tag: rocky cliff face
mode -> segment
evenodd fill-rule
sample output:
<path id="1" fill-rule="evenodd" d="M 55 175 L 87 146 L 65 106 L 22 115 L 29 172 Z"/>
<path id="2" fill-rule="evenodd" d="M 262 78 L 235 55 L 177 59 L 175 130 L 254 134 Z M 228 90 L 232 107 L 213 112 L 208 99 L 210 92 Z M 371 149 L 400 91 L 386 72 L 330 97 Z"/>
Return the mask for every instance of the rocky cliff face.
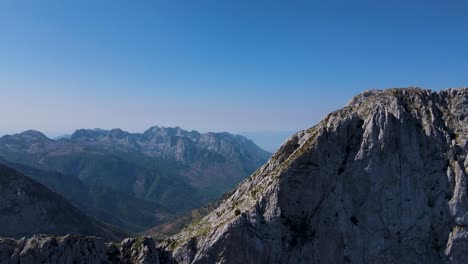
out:
<path id="1" fill-rule="evenodd" d="M 221 205 L 201 221 L 192 224 L 165 244 L 179 263 L 468 263 L 468 198 L 467 194 L 468 146 L 468 89 L 453 89 L 439 92 L 410 88 L 365 92 L 355 97 L 342 109 L 330 114 L 320 123 L 291 137 L 265 165 L 236 188 Z"/>
<path id="2" fill-rule="evenodd" d="M 156 248 L 155 242 L 150 238 L 145 237 L 141 238 L 128 238 L 119 243 L 108 243 L 99 238 L 93 237 L 80 237 L 67 235 L 63 237 L 50 237 L 38 235 L 28 239 L 15 240 L 11 239 L 0 239 L 0 264 L 34 264 L 38 263 L 49 264 L 69 263 L 84 264 L 130 263 L 137 264 L 149 264 L 170 263 L 167 253 L 161 250 Z"/>
<path id="3" fill-rule="evenodd" d="M 35 233 L 56 234 L 62 234 L 95 235 L 111 239 L 117 239 L 123 236 L 123 234 L 111 228 L 97 222 L 89 218 L 76 208 L 70 204 L 61 197 L 40 184 L 17 172 L 0 164 L 0 236 L 15 237 L 30 236 Z"/>

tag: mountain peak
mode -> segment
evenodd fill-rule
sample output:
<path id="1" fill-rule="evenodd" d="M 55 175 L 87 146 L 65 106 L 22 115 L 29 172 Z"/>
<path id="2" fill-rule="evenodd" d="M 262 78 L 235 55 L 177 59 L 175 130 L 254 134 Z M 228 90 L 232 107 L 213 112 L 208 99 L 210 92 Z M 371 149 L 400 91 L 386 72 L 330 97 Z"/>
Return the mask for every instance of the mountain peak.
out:
<path id="1" fill-rule="evenodd" d="M 104 135 L 109 131 L 105 130 L 96 128 L 97 129 L 79 129 L 74 132 L 70 137 L 71 140 L 82 138 L 96 137 Z"/>
<path id="2" fill-rule="evenodd" d="M 17 135 L 19 135 L 24 136 L 37 139 L 45 139 L 50 140 L 47 136 L 40 132 L 35 130 L 27 130 L 23 132 Z"/>
<path id="3" fill-rule="evenodd" d="M 161 128 L 159 126 L 155 125 L 153 126 L 152 126 L 144 132 L 145 134 L 148 133 L 153 133 L 159 131 Z"/>
<path id="4" fill-rule="evenodd" d="M 468 242 L 468 204 L 468 192 L 465 182 L 468 159 L 468 88 L 443 90 L 439 92 L 412 88 L 367 91 L 353 98 L 347 106 L 330 114 L 317 125 L 293 135 L 267 163 L 241 184 L 212 212 L 200 221 L 191 225 L 168 241 L 167 248 L 174 250 L 175 260 L 184 263 L 353 263 L 464 263 L 468 257 L 464 249 Z"/>
<path id="5" fill-rule="evenodd" d="M 353 97 L 346 105 L 348 107 L 358 106 L 365 101 L 367 105 L 372 105 L 376 103 L 383 104 L 388 103 L 388 100 L 392 98 L 394 99 L 397 98 L 404 100 L 412 100 L 415 98 L 419 98 L 423 97 L 428 98 L 434 97 L 441 96 L 441 99 L 445 99 L 442 97 L 450 96 L 452 97 L 458 94 L 466 93 L 467 87 L 459 88 L 455 88 L 445 89 L 438 92 L 433 91 L 429 89 L 425 89 L 418 87 L 412 86 L 405 88 L 395 88 L 379 90 L 380 89 L 367 90 Z M 414 101 L 411 103 L 419 103 Z"/>
<path id="6" fill-rule="evenodd" d="M 108 136 L 109 135 L 116 138 L 122 138 L 128 135 L 129 133 L 119 128 L 114 128 L 116 129 L 112 129 L 108 132 Z"/>
<path id="7" fill-rule="evenodd" d="M 152 126 L 142 134 L 148 137 L 161 136 L 187 136 L 193 138 L 199 137 L 200 133 L 199 132 L 194 130 L 190 131 L 184 129 L 178 126 L 172 127 L 168 127 L 160 126 L 162 127 L 156 126 Z"/>

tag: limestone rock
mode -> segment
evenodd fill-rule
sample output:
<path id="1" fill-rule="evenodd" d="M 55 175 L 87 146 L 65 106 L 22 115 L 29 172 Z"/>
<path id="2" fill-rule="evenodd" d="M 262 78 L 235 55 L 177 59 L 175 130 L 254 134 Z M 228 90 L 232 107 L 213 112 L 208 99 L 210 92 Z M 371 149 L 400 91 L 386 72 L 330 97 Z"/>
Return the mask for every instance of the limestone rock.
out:
<path id="1" fill-rule="evenodd" d="M 155 242 L 150 237 L 134 238 L 130 238 L 123 240 L 121 244 L 107 243 L 102 239 L 95 237 L 66 236 L 60 237 L 39 235 L 26 239 L 17 240 L 9 239 L 0 239 L 0 264 L 34 264 L 38 263 L 47 264 L 82 264 L 104 264 L 109 263 L 156 264 L 160 264 L 160 258 L 167 263 L 171 263 L 164 258 L 164 252 L 156 248 Z"/>
<path id="2" fill-rule="evenodd" d="M 367 91 L 353 98 L 343 109 L 333 112 L 317 125 L 292 136 L 266 164 L 236 188 L 222 204 L 207 216 L 165 242 L 165 246 L 179 263 L 468 263 L 468 205 L 467 186 L 468 88 L 447 90 L 436 92 L 414 88 Z"/>
<path id="3" fill-rule="evenodd" d="M 52 260 L 64 263 L 194 263 L 367 263 L 468 263 L 468 195 L 467 190 L 468 158 L 468 88 L 447 90 L 436 92 L 414 88 L 367 91 L 353 98 L 344 108 L 330 114 L 316 126 L 293 135 L 268 162 L 232 191 L 223 202 L 204 218 L 187 226 L 183 231 L 157 244 L 150 238 L 130 238 L 118 243 L 106 243 L 99 239 L 86 237 L 61 238 L 41 237 L 20 240 L 0 239 L 0 256 L 8 263 L 57 263 Z"/>

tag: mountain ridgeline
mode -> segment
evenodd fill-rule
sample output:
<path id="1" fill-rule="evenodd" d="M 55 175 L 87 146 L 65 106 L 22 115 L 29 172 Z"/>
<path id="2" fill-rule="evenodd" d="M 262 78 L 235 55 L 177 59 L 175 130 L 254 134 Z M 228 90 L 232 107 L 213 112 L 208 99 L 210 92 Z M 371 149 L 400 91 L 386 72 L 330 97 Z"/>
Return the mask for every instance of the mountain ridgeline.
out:
<path id="1" fill-rule="evenodd" d="M 177 234 L 154 243 L 149 238 L 124 240 L 120 244 L 103 246 L 99 240 L 91 238 L 80 238 L 73 240 L 63 238 L 33 237 L 26 241 L 0 239 L 0 255 L 17 263 L 41 263 L 43 256 L 79 263 L 169 263 L 190 264 L 227 263 L 452 263 L 468 263 L 468 88 L 450 89 L 437 92 L 415 88 L 366 91 L 351 99 L 345 107 L 328 115 L 317 125 L 292 135 L 264 165 L 241 183 L 213 208 L 207 208 L 208 215 L 190 224 Z M 103 250 L 83 251 L 82 255 L 64 254 L 64 248 L 82 248 L 83 241 Z M 44 247 L 45 241 L 55 240 L 49 247 Z"/>
<path id="2" fill-rule="evenodd" d="M 30 130 L 19 134 L 3 136 L 0 140 L 0 156 L 6 164 L 26 174 L 62 195 L 87 213 L 101 220 L 133 232 L 139 232 L 154 226 L 175 214 L 182 213 L 203 205 L 217 198 L 228 191 L 268 160 L 271 154 L 261 149 L 245 137 L 222 133 L 208 133 L 202 134 L 195 131 L 186 131 L 179 128 L 153 127 L 143 133 L 129 133 L 119 129 L 107 130 L 78 130 L 69 138 L 54 140 L 48 138 L 40 132 Z"/>
<path id="3" fill-rule="evenodd" d="M 293 135 L 265 165 L 235 189 L 230 197 L 201 221 L 194 223 L 168 241 L 167 245 L 178 263 L 468 263 L 468 192 L 467 188 L 468 156 L 468 88 L 447 90 L 436 92 L 414 88 L 367 91 L 353 98 L 343 109 L 333 112 L 317 125 Z"/>
<path id="4" fill-rule="evenodd" d="M 103 237 L 109 240 L 113 240 L 121 238 L 125 235 L 111 227 L 100 223 L 88 217 L 60 196 L 39 183 L 8 167 L 0 164 L 0 235 L 9 237 L 20 238 L 24 236 L 30 236 L 35 233 L 43 233 L 53 235 L 73 234 L 78 235 L 93 235 Z"/>

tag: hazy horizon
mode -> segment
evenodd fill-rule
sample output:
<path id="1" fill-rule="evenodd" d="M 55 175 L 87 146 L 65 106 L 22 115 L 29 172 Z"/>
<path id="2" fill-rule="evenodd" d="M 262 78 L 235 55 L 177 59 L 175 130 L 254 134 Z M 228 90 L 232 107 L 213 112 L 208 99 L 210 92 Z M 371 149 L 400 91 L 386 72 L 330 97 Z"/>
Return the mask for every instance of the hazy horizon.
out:
<path id="1" fill-rule="evenodd" d="M 284 2 L 242 1 L 229 2 L 207 1 L 188 2 L 174 1 L 140 1 L 136 3 L 121 1 L 51 1 L 46 3 L 35 1 L 7 1 L 0 3 L 0 106 L 1 133 L 11 133 L 34 129 L 52 135 L 67 134 L 78 128 L 121 128 L 128 131 L 142 131 L 153 125 L 175 126 L 201 131 L 255 132 L 262 131 L 276 132 L 301 130 L 313 126 L 329 112 L 340 108 L 353 96 L 363 90 L 415 86 L 437 90 L 445 88 L 467 86 L 468 52 L 465 45 L 468 39 L 468 18 L 464 13 L 468 6 L 464 1 L 442 2 L 421 1 L 384 3 L 372 1 L 334 1 L 326 3 L 311 1 Z"/>
<path id="2" fill-rule="evenodd" d="M 196 130 L 201 133 L 212 132 L 227 132 L 232 134 L 244 136 L 251 140 L 260 147 L 265 150 L 269 152 L 274 153 L 285 140 L 289 137 L 293 135 L 296 131 L 200 131 Z M 38 131 L 42 133 L 51 139 L 56 139 L 71 136 L 76 130 L 81 129 L 104 129 L 102 128 L 78 128 L 72 131 L 64 132 L 57 132 L 43 131 L 31 128 L 26 130 L 5 132 L 0 130 L 0 137 L 7 135 L 12 135 L 21 133 L 30 130 Z M 142 133 L 147 129 L 140 131 L 133 131 L 115 127 L 113 128 L 106 128 L 103 130 L 120 129 L 132 133 Z M 183 129 L 189 131 L 193 130 L 195 129 L 186 128 L 177 126 Z M 168 127 L 163 125 L 157 125 L 160 127 Z M 149 129 L 150 127 L 146 128 Z"/>

